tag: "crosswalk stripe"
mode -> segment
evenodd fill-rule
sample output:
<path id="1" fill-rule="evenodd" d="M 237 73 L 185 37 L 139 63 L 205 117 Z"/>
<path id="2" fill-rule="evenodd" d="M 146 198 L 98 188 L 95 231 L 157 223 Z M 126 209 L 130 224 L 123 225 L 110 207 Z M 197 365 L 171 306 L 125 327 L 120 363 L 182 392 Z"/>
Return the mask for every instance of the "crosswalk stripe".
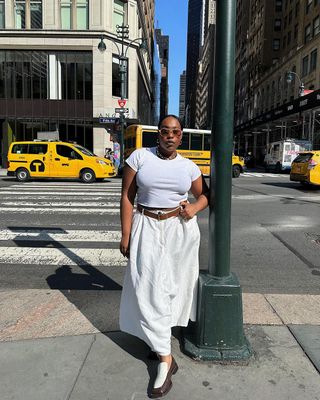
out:
<path id="1" fill-rule="evenodd" d="M 22 247 L 1 247 L 0 258 L 0 264 L 13 264 L 50 265 L 54 265 L 58 266 L 65 265 L 83 265 L 106 266 L 126 266 L 126 259 L 123 257 L 118 249 L 90 249 L 74 248 L 70 249 L 66 248 L 44 248 Z"/>
<path id="2" fill-rule="evenodd" d="M 36 201 L 41 200 L 62 200 L 61 197 L 63 195 L 56 196 L 50 195 L 50 196 L 34 194 L 23 194 L 25 195 L 14 196 L 14 201 L 15 200 L 30 200 L 35 199 Z M 104 196 L 98 195 L 93 198 L 95 199 L 91 199 L 86 196 L 82 196 L 88 201 L 92 201 L 92 202 L 100 200 L 104 200 L 114 198 L 112 199 L 116 200 L 117 197 L 119 201 L 119 196 L 114 196 L 112 195 L 108 196 L 102 195 Z M 4 195 L 6 196 L 1 196 L 1 200 L 5 201 L 6 200 L 11 200 L 13 197 L 8 195 Z M 63 198 L 72 197 L 74 196 L 72 194 L 68 195 L 67 194 Z M 82 201 L 82 197 L 80 196 L 76 199 L 72 199 L 75 200 Z"/>
<path id="3" fill-rule="evenodd" d="M 24 208 L 18 207 L 0 207 L 0 213 L 15 212 L 15 213 L 36 212 L 39 214 L 54 212 L 61 213 L 70 213 L 93 214 L 100 214 L 100 215 L 104 214 L 115 215 L 120 213 L 119 209 L 110 208 L 106 209 L 98 208 L 84 208 L 86 209 L 78 208 L 73 208 L 65 207 L 67 208 L 51 207 L 22 207 Z"/>
<path id="4" fill-rule="evenodd" d="M 72 242 L 79 241 L 83 242 L 87 241 L 104 242 L 117 242 L 121 240 L 121 234 L 119 231 L 91 230 L 80 230 L 48 229 L 39 229 L 35 228 L 27 229 L 20 229 L 16 230 L 14 229 L 4 229 L 0 230 L 0 241 L 27 241 L 25 240 L 34 241 L 43 241 Z"/>
<path id="5" fill-rule="evenodd" d="M 0 205 L 6 206 L 24 206 L 22 207 L 29 206 L 40 207 L 44 206 L 57 207 L 81 207 L 79 208 L 87 207 L 119 207 L 120 203 L 119 202 L 115 203 L 116 202 L 102 202 L 100 203 L 95 201 L 89 202 L 84 202 L 79 200 L 78 202 L 72 202 L 68 201 L 64 202 L 49 202 L 34 204 L 34 202 L 23 202 L 25 201 L 17 202 L 12 202 L 2 201 L 1 200 Z"/>
<path id="6" fill-rule="evenodd" d="M 112 189 L 106 188 L 95 189 L 89 188 L 85 189 L 75 188 L 76 189 L 71 188 L 67 188 L 66 190 L 63 188 L 58 188 L 58 190 L 72 192 L 76 192 L 74 193 L 81 192 L 83 193 L 95 191 L 97 193 L 109 193 L 120 192 L 116 189 Z M 51 188 L 43 188 L 45 187 L 38 188 L 34 188 L 34 187 L 30 188 L 26 188 L 24 187 L 20 188 L 16 187 L 17 188 L 10 187 L 10 189 L 13 193 L 19 192 L 23 192 L 22 193 L 26 191 L 37 192 L 41 191 L 46 193 L 53 189 Z M 0 191 L 1 193 L 6 191 L 9 190 L 8 188 L 1 188 Z"/>
<path id="7" fill-rule="evenodd" d="M 281 178 L 286 178 L 289 176 L 287 175 L 279 174 L 265 173 L 261 173 L 251 172 L 253 173 L 247 172 L 245 172 L 240 175 L 243 177 L 264 177 Z"/>
<path id="8" fill-rule="evenodd" d="M 64 192 L 56 191 L 42 191 L 38 192 L 26 191 L 27 192 L 21 191 L 14 191 L 16 192 L 5 190 L 1 191 L 0 189 L 0 194 L 10 194 L 16 196 L 17 194 L 24 195 L 33 195 L 33 196 L 37 195 L 37 193 L 49 195 L 74 196 L 111 196 L 109 197 L 116 196 L 121 196 L 121 193 L 115 192 L 89 192 L 84 194 L 82 191 L 82 193 L 70 191 L 62 191 Z"/>

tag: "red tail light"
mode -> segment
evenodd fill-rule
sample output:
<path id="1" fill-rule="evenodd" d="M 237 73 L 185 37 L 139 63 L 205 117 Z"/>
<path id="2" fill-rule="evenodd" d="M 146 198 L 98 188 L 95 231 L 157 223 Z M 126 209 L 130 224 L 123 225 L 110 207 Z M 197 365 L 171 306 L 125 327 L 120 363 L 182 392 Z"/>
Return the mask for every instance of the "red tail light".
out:
<path id="1" fill-rule="evenodd" d="M 314 168 L 315 168 L 318 163 L 315 161 L 311 159 L 310 161 L 309 159 L 308 165 L 308 169 L 310 170 Z"/>

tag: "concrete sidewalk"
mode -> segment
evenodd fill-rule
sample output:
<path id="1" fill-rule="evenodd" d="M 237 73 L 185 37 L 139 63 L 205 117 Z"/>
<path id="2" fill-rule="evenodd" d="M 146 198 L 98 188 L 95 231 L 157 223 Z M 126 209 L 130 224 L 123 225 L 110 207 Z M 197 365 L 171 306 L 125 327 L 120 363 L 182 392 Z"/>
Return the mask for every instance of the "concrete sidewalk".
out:
<path id="1" fill-rule="evenodd" d="M 0 386 L 1 400 L 145 400 L 156 373 L 157 362 L 147 359 L 148 347 L 136 338 L 118 331 L 102 333 L 97 328 L 96 320 L 80 312 L 63 291 L 27 290 L 0 291 L 0 360 Z M 243 294 L 245 332 L 255 354 L 246 365 L 223 365 L 191 360 L 179 350 L 179 330 L 174 330 L 173 351 L 180 369 L 173 379 L 173 388 L 166 398 L 170 400 L 206 400 L 210 398 L 229 400 L 302 400 L 320 400 L 320 319 L 319 308 L 320 296 L 247 294 Z M 105 318 L 105 327 L 114 315 L 106 310 L 105 316 L 99 315 L 97 319 Z"/>

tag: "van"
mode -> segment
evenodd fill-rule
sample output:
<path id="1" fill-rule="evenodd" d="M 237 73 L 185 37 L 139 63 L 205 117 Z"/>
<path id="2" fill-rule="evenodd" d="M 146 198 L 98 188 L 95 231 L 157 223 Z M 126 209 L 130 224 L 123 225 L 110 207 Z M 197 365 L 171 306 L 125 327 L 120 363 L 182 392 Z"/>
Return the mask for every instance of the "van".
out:
<path id="1" fill-rule="evenodd" d="M 273 170 L 278 173 L 285 171 L 290 171 L 292 162 L 296 157 L 299 152 L 311 150 L 312 146 L 311 141 L 291 139 L 286 139 L 276 142 L 270 143 L 265 156 L 264 161 L 266 172 Z"/>
<path id="2" fill-rule="evenodd" d="M 297 181 L 301 183 L 306 185 L 310 184 L 315 185 L 320 185 L 320 150 L 316 150 L 312 151 L 304 152 L 299 153 L 293 162 L 290 174 L 290 181 Z"/>
<path id="3" fill-rule="evenodd" d="M 83 183 L 90 183 L 112 177 L 116 175 L 115 169 L 111 161 L 95 155 L 87 149 L 77 144 L 59 141 L 52 141 L 36 140 L 34 141 L 12 142 L 9 148 L 8 155 L 8 161 L 7 176 L 15 176 L 18 181 L 23 182 L 33 178 L 80 178 Z"/>

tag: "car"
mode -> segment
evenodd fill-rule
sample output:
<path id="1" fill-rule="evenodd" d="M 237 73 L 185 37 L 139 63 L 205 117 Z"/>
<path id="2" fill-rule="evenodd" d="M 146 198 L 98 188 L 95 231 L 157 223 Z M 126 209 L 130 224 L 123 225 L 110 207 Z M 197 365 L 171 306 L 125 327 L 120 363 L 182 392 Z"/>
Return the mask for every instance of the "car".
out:
<path id="1" fill-rule="evenodd" d="M 7 176 L 15 176 L 18 181 L 23 182 L 27 181 L 31 178 L 80 178 L 83 183 L 91 183 L 115 176 L 116 172 L 112 162 L 104 158 L 97 156 L 87 149 L 82 146 L 75 143 L 56 141 L 35 140 L 33 141 L 28 141 L 12 142 L 9 148 L 8 155 L 8 161 Z"/>
<path id="2" fill-rule="evenodd" d="M 240 174 L 244 172 L 245 166 L 244 158 L 233 154 L 232 159 L 232 175 L 234 178 L 238 178 L 240 175 Z"/>
<path id="3" fill-rule="evenodd" d="M 310 151 L 300 152 L 297 157 L 293 160 L 291 168 L 290 177 L 290 181 L 297 181 L 304 185 L 320 185 L 320 150 L 312 150 Z"/>

